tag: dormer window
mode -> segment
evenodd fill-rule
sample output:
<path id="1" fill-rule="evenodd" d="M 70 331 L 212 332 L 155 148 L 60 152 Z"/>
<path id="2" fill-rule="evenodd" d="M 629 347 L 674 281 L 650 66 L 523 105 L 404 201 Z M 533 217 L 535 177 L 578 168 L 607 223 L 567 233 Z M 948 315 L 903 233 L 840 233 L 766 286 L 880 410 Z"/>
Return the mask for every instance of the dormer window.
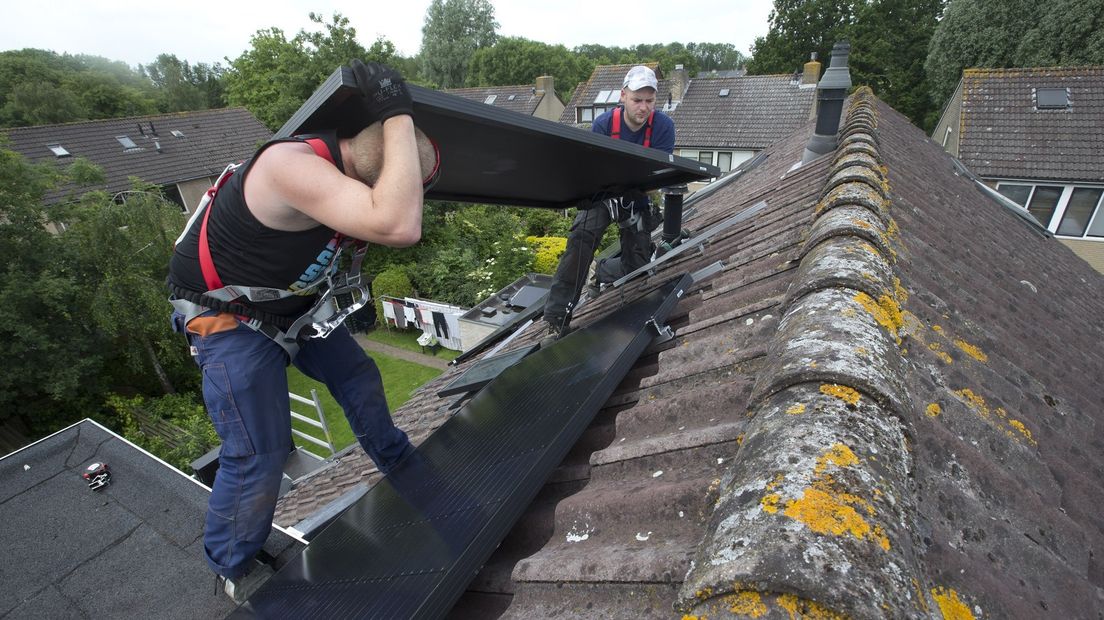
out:
<path id="1" fill-rule="evenodd" d="M 67 157 L 71 155 L 66 149 L 59 144 L 56 143 L 47 145 L 47 147 L 57 158 Z"/>
<path id="2" fill-rule="evenodd" d="M 1069 91 L 1065 88 L 1041 88 L 1036 90 L 1036 110 L 1063 110 L 1070 108 Z"/>

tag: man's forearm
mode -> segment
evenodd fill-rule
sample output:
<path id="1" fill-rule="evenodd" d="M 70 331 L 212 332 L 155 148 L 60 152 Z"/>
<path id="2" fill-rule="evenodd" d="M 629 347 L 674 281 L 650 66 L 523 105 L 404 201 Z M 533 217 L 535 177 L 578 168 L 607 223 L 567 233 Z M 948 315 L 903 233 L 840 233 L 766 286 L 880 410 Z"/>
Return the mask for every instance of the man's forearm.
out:
<path id="1" fill-rule="evenodd" d="M 377 183 L 373 189 L 373 206 L 380 210 L 380 215 L 395 223 L 396 245 L 409 245 L 417 242 L 421 235 L 422 203 L 421 172 L 412 118 L 406 114 L 387 119 L 383 124 L 383 166 Z"/>

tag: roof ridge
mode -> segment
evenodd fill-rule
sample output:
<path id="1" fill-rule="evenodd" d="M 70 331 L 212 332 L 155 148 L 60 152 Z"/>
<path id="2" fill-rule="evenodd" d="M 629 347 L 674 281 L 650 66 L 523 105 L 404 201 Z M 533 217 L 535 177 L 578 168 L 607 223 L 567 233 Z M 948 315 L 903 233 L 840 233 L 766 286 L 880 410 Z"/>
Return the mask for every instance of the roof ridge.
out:
<path id="1" fill-rule="evenodd" d="M 878 149 L 877 122 L 872 90 L 862 86 L 853 97 L 832 166 L 803 249 L 801 262 L 787 295 L 783 313 L 749 402 L 747 433 L 736 458 L 722 480 L 712 519 L 679 595 L 680 603 L 690 613 L 718 615 L 733 594 L 785 604 L 799 600 L 807 606 L 858 617 L 921 617 L 927 603 L 914 550 L 915 510 L 908 474 L 911 469 L 902 355 L 898 336 L 905 293 L 895 275 L 897 228 L 889 214 L 889 187 Z"/>
<path id="2" fill-rule="evenodd" d="M 17 127 L 8 127 L 0 128 L 0 131 L 7 132 L 26 130 L 42 129 L 52 127 L 69 127 L 78 125 L 97 124 L 105 124 L 113 122 L 134 122 L 152 119 L 185 118 L 202 114 L 227 112 L 240 110 L 249 112 L 244 106 L 230 106 L 221 108 L 209 108 L 202 110 L 169 112 L 149 115 L 105 118 L 101 119 L 89 119 L 59 123 L 34 125 Z"/>
<path id="3" fill-rule="evenodd" d="M 1076 65 L 1074 66 L 1055 66 L 992 68 L 982 67 L 972 67 L 963 69 L 963 75 L 971 77 L 987 77 L 991 74 L 1003 75 L 1020 74 L 1025 75 L 1044 72 L 1063 72 L 1068 73 L 1088 71 L 1104 71 L 1104 65 Z"/>

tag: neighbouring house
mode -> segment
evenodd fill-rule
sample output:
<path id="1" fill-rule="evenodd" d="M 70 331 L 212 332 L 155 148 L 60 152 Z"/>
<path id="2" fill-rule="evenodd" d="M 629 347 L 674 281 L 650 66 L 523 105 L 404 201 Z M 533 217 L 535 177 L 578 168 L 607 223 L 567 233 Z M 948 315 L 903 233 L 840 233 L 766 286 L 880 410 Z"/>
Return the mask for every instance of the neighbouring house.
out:
<path id="1" fill-rule="evenodd" d="M 131 187 L 130 176 L 161 187 L 166 197 L 180 206 L 182 212 L 189 213 L 196 207 L 202 194 L 211 186 L 227 165 L 250 157 L 259 145 L 270 138 L 272 133 L 245 108 L 239 107 L 16 128 L 2 130 L 10 142 L 5 146 L 36 163 L 55 162 L 62 166 L 76 158 L 84 158 L 103 169 L 105 182 L 102 186 L 82 189 L 102 189 L 121 199 Z M 66 200 L 74 188 L 65 185 L 49 192 L 44 199 L 47 206 Z"/>
<path id="2" fill-rule="evenodd" d="M 806 64 L 802 75 L 747 76 L 743 74 L 690 78 L 680 64 L 666 80 L 659 76 L 657 64 L 649 63 L 660 78 L 656 108 L 670 115 L 676 126 L 676 142 L 674 154 L 716 166 L 726 173 L 768 146 L 788 135 L 812 117 L 815 110 L 815 88 L 822 64 L 814 60 Z M 589 80 L 580 84 L 564 111 L 561 122 L 588 129 L 594 118 L 618 105 L 624 75 L 632 65 L 603 65 L 595 68 Z M 694 190 L 705 184 L 694 184 Z"/>
<path id="3" fill-rule="evenodd" d="M 0 618 L 133 618 L 186 619 L 226 617 L 236 606 L 215 584 L 214 573 L 208 568 L 203 549 L 203 528 L 210 489 L 90 419 L 86 419 L 0 458 L 0 520 L 4 525 L 4 562 L 0 570 L 4 586 L 0 591 Z M 263 548 L 278 568 L 297 553 L 302 544 L 275 529 Z M 106 463 L 110 476 L 110 483 L 94 491 L 82 474 L 94 463 Z"/>
<path id="4" fill-rule="evenodd" d="M 563 113 L 565 105 L 555 92 L 553 76 L 541 76 L 536 78 L 535 85 L 497 86 L 445 89 L 444 92 L 516 112 L 553 121 L 559 121 Z"/>
<path id="5" fill-rule="evenodd" d="M 997 191 L 1029 210 L 1041 224 L 1099 271 L 1104 270 L 1104 93 L 1104 67 L 1064 67 L 1058 68 L 966 69 L 931 138 Z"/>
<path id="6" fill-rule="evenodd" d="M 816 86 L 822 64 L 812 59 L 800 75 L 767 75 L 728 77 L 701 77 L 691 80 L 680 102 L 669 113 L 676 126 L 676 155 L 717 166 L 723 175 L 772 144 L 789 135 L 815 115 Z"/>
<path id="7" fill-rule="evenodd" d="M 492 618 L 846 617 L 865 618 L 1099 618 L 1104 580 L 1104 445 L 1101 438 L 1104 325 L 1084 315 L 1104 306 L 1104 278 L 1070 250 L 981 191 L 936 144 L 867 88 L 846 100 L 835 150 L 799 166 L 815 126 L 809 120 L 734 173 L 687 200 L 688 227 L 713 234 L 642 275 L 579 305 L 568 340 L 586 341 L 589 327 L 621 320 L 623 310 L 688 273 L 697 275 L 665 320 L 671 331 L 644 351 L 506 536 L 471 580 L 449 617 Z M 276 523 L 292 527 L 380 482 L 381 476 L 363 453 L 354 447 L 311 476 L 299 480 L 277 507 Z M 477 361 L 452 366 L 392 415 L 417 444 L 486 393 L 437 395 Z M 556 412 L 555 382 L 570 399 L 572 369 L 586 367 L 582 360 L 563 359 L 532 381 Z M 537 325 L 516 333 L 505 352 L 532 347 L 545 333 Z M 471 453 L 471 469 L 500 467 L 491 454 Z M 509 454 L 504 462 L 527 468 L 524 454 Z"/>

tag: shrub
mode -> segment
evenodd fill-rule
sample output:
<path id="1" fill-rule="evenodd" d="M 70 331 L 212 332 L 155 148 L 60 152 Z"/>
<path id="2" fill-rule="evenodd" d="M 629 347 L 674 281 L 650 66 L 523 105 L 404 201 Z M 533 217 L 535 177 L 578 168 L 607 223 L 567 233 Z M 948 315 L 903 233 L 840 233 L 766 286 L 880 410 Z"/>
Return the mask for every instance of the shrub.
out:
<path id="1" fill-rule="evenodd" d="M 401 298 L 412 296 L 414 289 L 405 269 L 400 266 L 391 266 L 378 274 L 373 281 L 372 288 L 376 310 L 377 321 L 381 324 L 385 322 L 382 304 L 382 296 Z"/>
<path id="2" fill-rule="evenodd" d="M 527 236 L 526 240 L 534 250 L 535 254 L 533 270 L 538 273 L 551 275 L 555 273 L 560 258 L 566 247 L 567 238 L 561 237 L 545 237 Z"/>

